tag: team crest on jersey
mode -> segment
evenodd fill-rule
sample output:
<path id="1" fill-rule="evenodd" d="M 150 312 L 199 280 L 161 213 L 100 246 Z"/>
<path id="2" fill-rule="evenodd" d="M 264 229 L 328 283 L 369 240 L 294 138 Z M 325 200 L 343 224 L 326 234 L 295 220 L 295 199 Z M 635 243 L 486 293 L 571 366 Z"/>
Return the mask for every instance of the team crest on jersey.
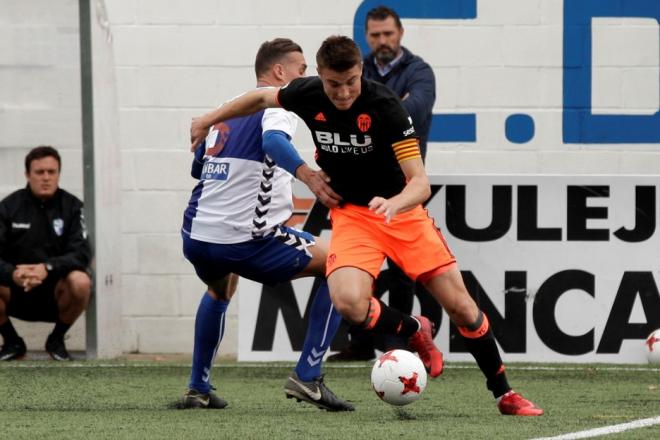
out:
<path id="1" fill-rule="evenodd" d="M 365 132 L 369 130 L 372 121 L 370 116 L 367 114 L 362 113 L 358 116 L 357 120 L 357 124 L 360 131 L 364 133 Z"/>
<path id="2" fill-rule="evenodd" d="M 53 229 L 55 233 L 58 237 L 63 235 L 64 222 L 63 219 L 59 218 L 55 218 L 57 219 L 53 219 Z"/>
<path id="3" fill-rule="evenodd" d="M 213 128 L 209 134 L 206 139 L 206 145 L 211 147 L 207 149 L 206 154 L 208 156 L 217 156 L 224 148 L 225 144 L 227 141 L 230 133 L 230 129 L 228 125 L 223 122 L 221 122 L 213 126 Z"/>

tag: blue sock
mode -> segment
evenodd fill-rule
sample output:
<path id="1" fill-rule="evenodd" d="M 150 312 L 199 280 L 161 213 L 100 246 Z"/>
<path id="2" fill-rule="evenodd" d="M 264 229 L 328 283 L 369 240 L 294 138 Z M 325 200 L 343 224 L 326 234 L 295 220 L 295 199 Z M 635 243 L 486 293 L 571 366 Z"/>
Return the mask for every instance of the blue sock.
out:
<path id="1" fill-rule="evenodd" d="M 223 337 L 225 324 L 225 313 L 230 301 L 215 300 L 206 292 L 200 302 L 196 316 L 195 325 L 194 348 L 193 352 L 192 367 L 189 388 L 197 390 L 201 393 L 206 394 L 211 391 L 210 375 L 211 369 L 219 344 Z"/>
<path id="2" fill-rule="evenodd" d="M 321 375 L 322 360 L 325 353 L 332 342 L 341 322 L 341 316 L 332 305 L 326 281 L 324 280 L 319 287 L 317 291 L 310 310 L 310 317 L 307 331 L 301 355 L 295 369 L 296 373 L 301 380 L 305 381 L 309 381 Z"/>

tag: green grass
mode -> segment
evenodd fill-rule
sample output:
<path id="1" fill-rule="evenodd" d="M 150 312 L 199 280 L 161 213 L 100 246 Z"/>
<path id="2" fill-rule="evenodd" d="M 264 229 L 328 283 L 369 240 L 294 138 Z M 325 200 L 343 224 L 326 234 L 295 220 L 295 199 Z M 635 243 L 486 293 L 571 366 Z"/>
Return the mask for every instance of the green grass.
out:
<path id="1" fill-rule="evenodd" d="M 562 365 L 542 370 L 530 370 L 519 364 L 508 365 L 509 379 L 516 390 L 535 401 L 546 410 L 546 415 L 538 418 L 506 417 L 499 414 L 478 370 L 467 364 L 450 364 L 441 378 L 431 381 L 421 400 L 401 409 L 388 406 L 378 399 L 370 388 L 370 364 L 353 362 L 350 368 L 326 365 L 326 382 L 337 394 L 354 402 L 357 410 L 352 413 L 329 413 L 284 397 L 282 385 L 293 364 L 228 364 L 214 368 L 213 377 L 219 394 L 230 402 L 225 410 L 178 410 L 173 407 L 184 390 L 189 372 L 189 366 L 160 362 L 82 362 L 67 365 L 48 361 L 22 362 L 0 364 L 0 438 L 17 439 L 48 438 L 85 439 L 89 438 L 110 439 L 258 438 L 345 439 L 437 438 L 450 439 L 522 439 L 555 435 L 660 416 L 660 370 L 644 366 Z M 607 436 L 607 439 L 643 439 L 660 438 L 660 424 L 650 427 Z"/>

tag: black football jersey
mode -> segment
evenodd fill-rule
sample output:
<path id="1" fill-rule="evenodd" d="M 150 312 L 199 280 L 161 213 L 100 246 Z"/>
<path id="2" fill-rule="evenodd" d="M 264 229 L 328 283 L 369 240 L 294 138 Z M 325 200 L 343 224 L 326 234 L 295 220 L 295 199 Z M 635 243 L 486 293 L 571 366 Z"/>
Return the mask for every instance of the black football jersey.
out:
<path id="1" fill-rule="evenodd" d="M 411 119 L 398 98 L 384 85 L 362 78 L 361 93 L 349 110 L 338 110 L 325 94 L 320 77 L 306 77 L 297 79 L 280 89 L 277 99 L 283 108 L 295 112 L 309 126 L 316 148 L 316 162 L 331 178 L 330 186 L 347 202 L 366 207 L 374 196 L 389 198 L 401 192 L 406 182 L 393 148 L 393 144 L 417 137 Z"/>

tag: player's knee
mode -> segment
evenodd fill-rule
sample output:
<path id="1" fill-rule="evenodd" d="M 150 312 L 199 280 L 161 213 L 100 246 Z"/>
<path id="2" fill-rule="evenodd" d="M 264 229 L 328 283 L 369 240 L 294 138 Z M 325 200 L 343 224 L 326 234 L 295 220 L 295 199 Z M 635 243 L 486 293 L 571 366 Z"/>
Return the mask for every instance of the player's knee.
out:
<path id="1" fill-rule="evenodd" d="M 4 286 L 0 286 L 0 302 L 5 303 L 5 304 L 9 302 L 11 295 L 11 293 L 9 287 Z"/>
<path id="2" fill-rule="evenodd" d="M 333 303 L 338 312 L 347 320 L 353 324 L 359 324 L 363 322 L 365 317 L 368 312 L 369 304 L 368 298 L 357 298 L 353 295 L 342 295 L 341 293 L 333 297 Z"/>
<path id="3" fill-rule="evenodd" d="M 10 299 L 10 289 L 3 286 L 0 286 L 0 325 L 6 321 L 6 312 Z"/>
<path id="4" fill-rule="evenodd" d="M 464 302 L 457 301 L 456 303 L 445 309 L 451 320 L 456 326 L 468 326 L 474 323 L 474 321 L 479 317 L 479 310 L 475 303 L 471 301 L 462 301 Z"/>
<path id="5" fill-rule="evenodd" d="M 335 307 L 340 314 L 351 323 L 356 323 L 356 321 L 353 316 L 351 308 L 348 304 L 345 303 L 340 301 L 340 302 L 335 303 Z"/>
<path id="6" fill-rule="evenodd" d="M 214 300 L 219 301 L 223 301 L 227 302 L 230 301 L 233 295 L 233 292 L 229 292 L 224 290 L 225 289 L 216 289 L 212 287 L 209 286 L 208 291 L 209 296 Z"/>
<path id="7" fill-rule="evenodd" d="M 236 292 L 238 280 L 238 276 L 232 273 L 231 273 L 219 280 L 213 281 L 208 284 L 208 291 L 210 296 L 215 300 L 230 301 Z"/>
<path id="8" fill-rule="evenodd" d="M 66 275 L 65 281 L 67 288 L 69 294 L 74 301 L 85 302 L 90 298 L 92 284 L 90 276 L 86 272 L 80 271 L 73 271 Z"/>

